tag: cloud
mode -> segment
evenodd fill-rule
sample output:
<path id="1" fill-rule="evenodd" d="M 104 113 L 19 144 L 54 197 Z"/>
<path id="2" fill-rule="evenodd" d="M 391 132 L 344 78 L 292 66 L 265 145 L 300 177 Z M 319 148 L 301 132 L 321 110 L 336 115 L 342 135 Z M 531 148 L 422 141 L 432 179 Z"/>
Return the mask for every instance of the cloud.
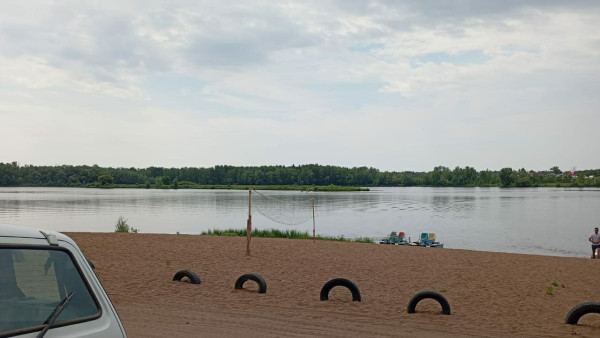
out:
<path id="1" fill-rule="evenodd" d="M 492 2 L 470 1 L 330 1 L 255 1 L 223 4 L 216 1 L 105 1 L 94 3 L 70 1 L 10 3 L 0 14 L 0 108 L 0 133 L 23 145 L 20 149 L 3 146 L 4 161 L 117 163 L 124 166 L 159 165 L 158 160 L 172 166 L 229 164 L 316 163 L 372 166 L 389 170 L 415 169 L 426 170 L 441 164 L 491 167 L 514 161 L 511 166 L 583 166 L 574 162 L 595 164 L 584 151 L 574 150 L 567 156 L 547 149 L 565 150 L 565 139 L 591 143 L 599 119 L 597 94 L 600 50 L 599 5 L 592 1 L 512 1 Z M 566 115 L 578 120 L 581 129 L 577 131 L 561 122 Z M 62 151 L 70 136 L 83 145 Z M 544 156 L 530 156 L 537 151 Z"/>

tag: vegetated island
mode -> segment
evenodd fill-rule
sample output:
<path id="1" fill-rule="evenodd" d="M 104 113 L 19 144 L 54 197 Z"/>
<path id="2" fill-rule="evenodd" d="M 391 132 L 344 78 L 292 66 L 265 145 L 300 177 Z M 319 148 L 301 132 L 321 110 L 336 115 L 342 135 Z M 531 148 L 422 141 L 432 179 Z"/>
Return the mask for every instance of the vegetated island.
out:
<path id="1" fill-rule="evenodd" d="M 233 189 L 327 191 L 354 191 L 369 190 L 364 187 L 403 187 L 416 186 L 439 187 L 600 187 L 600 169 L 562 171 L 556 166 L 544 171 L 504 168 L 495 171 L 487 169 L 480 171 L 468 166 L 451 169 L 440 165 L 428 172 L 390 172 L 368 167 L 355 167 L 351 168 L 335 166 L 314 164 L 285 166 L 230 166 L 224 165 L 207 168 L 186 167 L 178 168 L 151 167 L 145 168 L 118 168 L 82 165 L 39 166 L 27 165 L 20 165 L 16 162 L 6 163 L 0 162 L 0 186 L 13 187 L 25 186 L 56 187 L 124 188 L 173 189 Z"/>
<path id="2" fill-rule="evenodd" d="M 275 238 L 312 240 L 313 236 L 307 232 L 293 229 L 291 230 L 269 229 L 260 230 L 254 228 L 251 232 L 251 236 L 255 238 L 259 237 L 264 238 Z M 237 229 L 231 228 L 229 229 L 212 229 L 201 232 L 201 235 L 216 236 L 245 237 L 247 236 L 247 229 Z M 371 238 L 367 237 L 348 238 L 343 235 L 335 236 L 330 236 L 316 235 L 314 239 L 319 240 L 345 242 L 350 242 L 369 243 L 371 244 L 375 241 Z M 114 232 L 137 232 L 137 228 L 136 231 L 120 231 L 118 229 Z"/>

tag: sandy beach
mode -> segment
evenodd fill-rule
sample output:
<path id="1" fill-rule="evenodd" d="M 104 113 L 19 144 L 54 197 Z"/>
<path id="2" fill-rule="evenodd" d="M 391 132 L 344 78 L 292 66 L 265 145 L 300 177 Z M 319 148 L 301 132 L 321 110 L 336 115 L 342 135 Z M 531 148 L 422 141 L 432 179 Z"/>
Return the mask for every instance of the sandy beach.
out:
<path id="1" fill-rule="evenodd" d="M 193 235 L 134 234 L 114 233 L 68 233 L 95 265 L 95 271 L 112 300 L 130 337 L 416 337 L 600 337 L 600 314 L 586 314 L 577 325 L 564 325 L 566 314 L 576 304 L 586 301 L 600 301 L 600 259 L 558 257 L 372 244 L 301 240 L 252 238 L 252 256 L 246 256 L 246 239 L 241 237 L 217 237 Z M 432 299 L 421 300 L 414 315 L 407 313 L 407 305 L 413 294 L 428 289 L 440 292 L 450 303 L 452 315 L 442 315 L 440 305 Z M 329 301 L 319 301 L 320 289 L 329 280 L 338 277 L 349 278 L 359 287 L 362 302 L 353 302 L 350 290 L 336 286 L 329 294 Z M 234 290 L 234 284 L 238 277 L 247 272 L 256 272 L 264 278 L 268 288 L 266 293 L 259 293 L 256 282 L 246 281 L 243 290 Z M 172 281 L 173 275 L 184 268 L 196 272 L 201 280 L 200 284 Z"/>

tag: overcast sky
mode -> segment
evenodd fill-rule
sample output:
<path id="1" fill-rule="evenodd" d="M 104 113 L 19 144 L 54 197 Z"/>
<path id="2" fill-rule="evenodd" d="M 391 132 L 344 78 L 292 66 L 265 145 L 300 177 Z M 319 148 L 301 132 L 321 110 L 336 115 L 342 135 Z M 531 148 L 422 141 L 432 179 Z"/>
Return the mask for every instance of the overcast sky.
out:
<path id="1" fill-rule="evenodd" d="M 0 1 L 0 162 L 39 165 L 94 165 L 117 167 L 192 167 L 312 164 L 373 167 L 386 171 L 430 171 L 437 165 L 496 170 L 506 167 L 542 170 L 557 165 L 564 170 L 600 169 L 600 1 L 420 1 L 253 1 L 76 1 Z"/>

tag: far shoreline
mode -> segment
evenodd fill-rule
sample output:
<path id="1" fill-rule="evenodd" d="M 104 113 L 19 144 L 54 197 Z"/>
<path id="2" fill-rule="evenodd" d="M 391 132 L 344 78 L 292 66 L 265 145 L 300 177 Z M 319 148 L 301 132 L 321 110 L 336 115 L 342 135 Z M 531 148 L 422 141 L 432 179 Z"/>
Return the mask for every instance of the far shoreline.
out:
<path id="1" fill-rule="evenodd" d="M 97 184 L 92 184 L 84 186 L 65 186 L 35 185 L 0 186 L 0 188 L 69 188 L 92 189 L 136 189 L 159 190 L 249 190 L 260 190 L 283 191 L 316 192 L 353 192 L 370 191 L 370 188 L 366 187 L 330 185 L 234 185 L 210 185 L 188 184 L 182 183 L 175 186 L 162 185 L 158 186 L 139 184 L 107 184 L 103 185 Z"/>

